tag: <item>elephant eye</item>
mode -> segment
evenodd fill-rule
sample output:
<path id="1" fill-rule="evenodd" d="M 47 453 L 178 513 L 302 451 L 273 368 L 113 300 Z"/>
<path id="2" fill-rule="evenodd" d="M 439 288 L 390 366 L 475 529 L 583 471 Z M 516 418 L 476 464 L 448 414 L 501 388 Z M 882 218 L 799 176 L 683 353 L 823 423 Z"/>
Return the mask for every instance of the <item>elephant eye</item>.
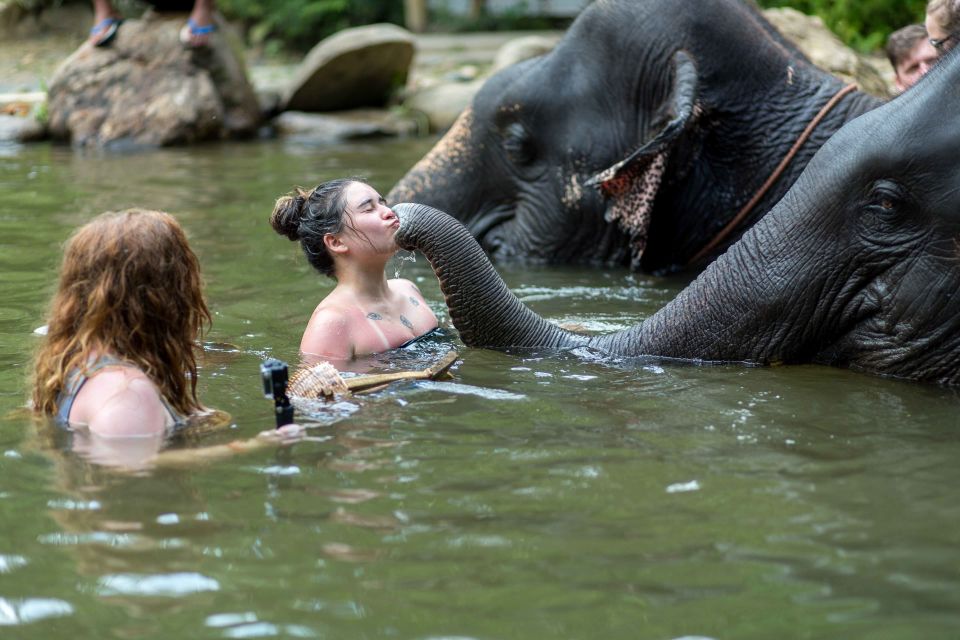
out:
<path id="1" fill-rule="evenodd" d="M 877 207 L 884 211 L 891 212 L 898 208 L 902 203 L 906 196 L 904 189 L 898 184 L 889 180 L 878 180 L 872 187 L 869 198 L 869 204 Z"/>
<path id="2" fill-rule="evenodd" d="M 506 152 L 513 162 L 520 165 L 529 165 L 536 159 L 536 153 L 534 144 L 523 125 L 519 123 L 515 122 L 507 126 L 504 133 L 504 138 L 503 145 Z"/>

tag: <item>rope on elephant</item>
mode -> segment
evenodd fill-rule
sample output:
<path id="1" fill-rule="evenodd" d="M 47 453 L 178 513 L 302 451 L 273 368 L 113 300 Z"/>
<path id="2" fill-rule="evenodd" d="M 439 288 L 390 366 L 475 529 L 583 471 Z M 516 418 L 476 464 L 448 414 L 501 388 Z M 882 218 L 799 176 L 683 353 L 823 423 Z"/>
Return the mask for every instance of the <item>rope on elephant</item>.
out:
<path id="1" fill-rule="evenodd" d="M 698 262 L 712 251 L 736 228 L 766 194 L 772 186 L 779 178 L 800 149 L 826 115 L 849 93 L 857 89 L 857 84 L 848 84 L 839 90 L 820 110 L 809 123 L 782 160 L 765 182 L 749 201 L 744 206 L 711 241 L 689 260 L 686 266 L 691 266 Z"/>

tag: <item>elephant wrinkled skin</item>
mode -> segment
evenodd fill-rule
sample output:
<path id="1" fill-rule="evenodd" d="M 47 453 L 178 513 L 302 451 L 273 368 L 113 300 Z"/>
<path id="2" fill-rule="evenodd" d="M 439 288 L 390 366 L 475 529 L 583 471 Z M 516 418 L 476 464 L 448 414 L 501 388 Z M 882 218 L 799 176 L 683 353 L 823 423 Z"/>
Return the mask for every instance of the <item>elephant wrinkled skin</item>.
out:
<path id="1" fill-rule="evenodd" d="M 817 113 L 845 86 L 840 80 L 817 68 L 769 24 L 750 2 L 739 0 L 599 0 L 582 12 L 552 53 L 505 68 L 488 81 L 448 133 L 386 196 L 390 202 L 410 201 L 434 206 L 460 219 L 495 259 L 630 265 L 651 272 L 666 272 L 709 261 L 779 201 L 817 149 L 845 122 L 879 105 L 881 101 L 856 91 L 845 96 L 826 115 L 766 195 L 721 241 L 721 232 L 759 189 Z"/>
<path id="2" fill-rule="evenodd" d="M 822 147 L 784 198 L 670 303 L 643 323 L 620 332 L 590 337 L 568 332 L 542 319 L 517 300 L 495 272 L 482 248 L 459 222 L 428 206 L 405 203 L 394 207 L 402 222 L 396 238 L 400 246 L 422 250 L 436 270 L 454 322 L 468 346 L 565 348 L 582 345 L 613 354 L 711 361 L 831 364 L 879 374 L 951 385 L 960 385 L 960 120 L 960 49 L 955 50 L 912 89 L 887 104 L 848 123 Z"/>

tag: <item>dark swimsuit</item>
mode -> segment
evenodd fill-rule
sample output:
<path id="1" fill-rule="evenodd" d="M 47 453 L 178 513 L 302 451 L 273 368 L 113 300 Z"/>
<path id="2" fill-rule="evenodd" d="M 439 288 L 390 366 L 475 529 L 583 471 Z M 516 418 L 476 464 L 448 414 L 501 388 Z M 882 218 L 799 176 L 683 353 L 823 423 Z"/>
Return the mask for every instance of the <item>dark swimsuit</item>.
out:
<path id="1" fill-rule="evenodd" d="M 412 345 L 420 341 L 431 337 L 435 337 L 444 335 L 443 331 L 439 326 L 409 340 L 397 347 L 398 349 L 402 349 Z"/>
<path id="2" fill-rule="evenodd" d="M 65 387 L 59 393 L 57 401 L 58 410 L 55 419 L 58 424 L 65 428 L 70 428 L 69 416 L 77 395 L 85 383 L 97 372 L 107 367 L 114 367 L 118 366 L 139 369 L 135 364 L 109 356 L 101 356 L 91 360 L 84 370 L 75 369 L 68 375 Z M 183 424 L 186 420 L 175 411 L 161 395 L 160 400 L 175 426 Z"/>

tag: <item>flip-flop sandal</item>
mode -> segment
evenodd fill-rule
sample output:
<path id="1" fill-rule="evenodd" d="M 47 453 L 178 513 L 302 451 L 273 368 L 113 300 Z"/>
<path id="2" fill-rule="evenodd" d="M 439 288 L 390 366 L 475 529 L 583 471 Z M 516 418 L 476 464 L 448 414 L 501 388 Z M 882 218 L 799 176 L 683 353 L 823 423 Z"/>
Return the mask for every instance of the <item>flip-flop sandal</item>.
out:
<path id="1" fill-rule="evenodd" d="M 90 30 L 90 35 L 93 36 L 99 33 L 103 35 L 92 41 L 95 47 L 103 47 L 109 44 L 115 37 L 122 20 L 115 17 L 108 17 L 95 24 Z"/>
<path id="2" fill-rule="evenodd" d="M 189 46 L 206 46 L 207 43 L 196 45 L 191 44 L 192 38 L 198 36 L 207 35 L 215 32 L 217 28 L 216 24 L 198 25 L 191 17 L 187 23 L 179 32 L 179 38 L 182 44 Z"/>

